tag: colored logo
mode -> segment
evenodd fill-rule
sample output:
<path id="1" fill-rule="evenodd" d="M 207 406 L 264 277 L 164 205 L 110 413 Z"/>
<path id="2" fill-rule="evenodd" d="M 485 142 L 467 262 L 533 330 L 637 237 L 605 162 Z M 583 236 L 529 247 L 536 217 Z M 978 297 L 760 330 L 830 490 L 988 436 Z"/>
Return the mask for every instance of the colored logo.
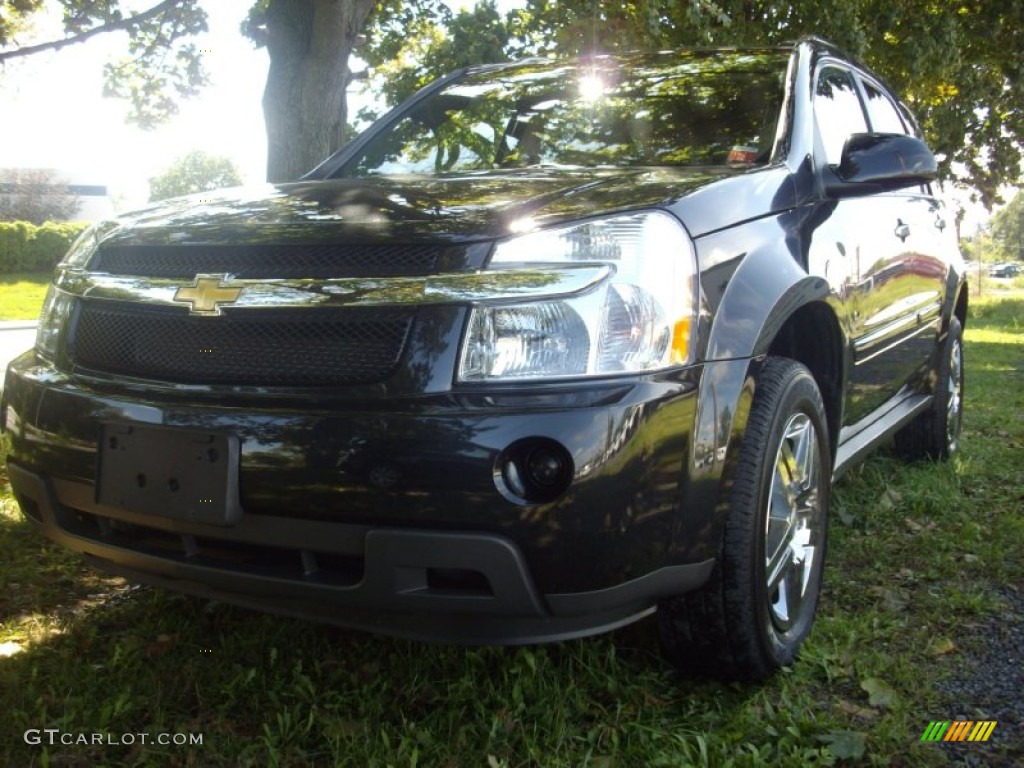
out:
<path id="1" fill-rule="evenodd" d="M 197 275 L 193 285 L 178 287 L 172 301 L 181 302 L 188 302 L 190 306 L 190 314 L 196 315 L 215 316 L 221 314 L 220 305 L 233 303 L 237 301 L 242 292 L 242 288 L 222 284 L 229 279 L 229 275 Z"/>
<path id="2" fill-rule="evenodd" d="M 940 741 L 951 742 L 983 742 L 989 739 L 998 721 L 931 721 L 921 737 L 922 742 L 936 742 Z"/>

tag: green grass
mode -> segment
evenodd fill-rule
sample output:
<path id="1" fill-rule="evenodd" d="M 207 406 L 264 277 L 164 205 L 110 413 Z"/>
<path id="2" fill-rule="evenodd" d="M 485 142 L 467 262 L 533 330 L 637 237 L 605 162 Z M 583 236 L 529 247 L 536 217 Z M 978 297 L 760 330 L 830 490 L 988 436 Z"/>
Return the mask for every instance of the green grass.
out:
<path id="1" fill-rule="evenodd" d="M 1024 584 L 1024 521 L 1020 516 L 1024 398 L 1024 298 L 978 303 L 966 328 L 967 408 L 962 454 L 946 465 L 902 464 L 884 451 L 845 477 L 836 489 L 826 587 L 817 625 L 798 663 L 759 687 L 679 679 L 658 656 L 655 626 L 651 620 L 600 638 L 518 649 L 446 647 L 372 637 L 124 584 L 85 567 L 78 558 L 42 541 L 29 531 L 9 494 L 0 497 L 0 707 L 3 713 L 0 764 L 82 766 L 352 765 L 357 766 L 800 766 L 815 765 L 932 766 L 967 763 L 973 745 L 945 749 L 918 741 L 928 721 L 975 715 L 971 703 L 944 700 L 934 683 L 972 667 L 979 626 L 997 619 L 1001 587 Z M 75 733 L 202 732 L 203 746 L 29 746 L 21 738 L 27 728 L 56 728 Z"/>
<path id="2" fill-rule="evenodd" d="M 51 276 L 51 272 L 40 272 L 38 273 L 16 273 L 0 274 L 0 320 L 38 320 L 42 305 Z"/>

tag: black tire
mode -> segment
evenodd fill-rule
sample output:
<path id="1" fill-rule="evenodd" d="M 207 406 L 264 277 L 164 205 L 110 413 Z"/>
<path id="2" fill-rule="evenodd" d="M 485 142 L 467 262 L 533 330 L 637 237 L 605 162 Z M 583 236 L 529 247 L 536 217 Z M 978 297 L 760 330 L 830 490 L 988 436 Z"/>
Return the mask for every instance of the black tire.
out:
<path id="1" fill-rule="evenodd" d="M 827 534 L 827 514 L 831 492 L 831 457 L 823 403 L 816 382 L 805 366 L 786 358 L 768 358 L 758 378 L 754 400 L 740 449 L 718 560 L 709 583 L 699 591 L 664 600 L 659 611 L 663 651 L 668 659 L 684 673 L 731 679 L 758 680 L 793 662 L 812 625 L 819 598 Z"/>
<path id="2" fill-rule="evenodd" d="M 946 460 L 958 450 L 962 424 L 964 377 L 962 330 L 960 321 L 954 316 L 950 321 L 937 365 L 933 404 L 895 435 L 896 450 L 904 459 L 911 460 L 929 458 L 935 460 Z"/>

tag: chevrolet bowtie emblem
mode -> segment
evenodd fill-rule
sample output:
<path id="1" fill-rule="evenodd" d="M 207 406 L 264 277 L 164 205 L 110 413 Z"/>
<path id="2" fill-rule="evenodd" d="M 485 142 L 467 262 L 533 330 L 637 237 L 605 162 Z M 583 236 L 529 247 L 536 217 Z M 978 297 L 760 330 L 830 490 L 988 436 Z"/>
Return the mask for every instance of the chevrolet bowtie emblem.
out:
<path id="1" fill-rule="evenodd" d="M 189 302 L 191 315 L 216 316 L 221 314 L 220 305 L 233 303 L 237 301 L 242 292 L 242 288 L 222 284 L 229 280 L 229 275 L 197 275 L 195 281 L 192 285 L 179 287 L 172 300 L 176 302 Z"/>

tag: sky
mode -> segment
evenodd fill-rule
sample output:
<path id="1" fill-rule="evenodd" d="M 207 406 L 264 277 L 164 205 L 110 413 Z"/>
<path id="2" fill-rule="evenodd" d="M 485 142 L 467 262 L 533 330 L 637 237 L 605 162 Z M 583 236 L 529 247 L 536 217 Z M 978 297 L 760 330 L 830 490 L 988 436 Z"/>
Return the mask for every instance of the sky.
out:
<path id="1" fill-rule="evenodd" d="M 115 32 L 55 53 L 37 54 L 9 64 L 0 71 L 0 167 L 57 168 L 76 183 L 107 185 L 120 210 L 144 203 L 148 195 L 148 179 L 166 169 L 175 159 L 196 148 L 232 158 L 248 183 L 264 179 L 266 142 L 260 102 L 268 65 L 267 52 L 256 49 L 238 30 L 252 0 L 217 0 L 203 4 L 209 14 L 209 32 L 196 39 L 197 47 L 211 50 L 204 58 L 211 83 L 198 97 L 179 102 L 180 112 L 170 123 L 149 132 L 124 123 L 125 105 L 119 100 L 102 98 L 102 66 L 109 56 L 123 50 L 125 37 Z M 39 40 L 50 39 L 56 30 L 38 30 Z"/>

